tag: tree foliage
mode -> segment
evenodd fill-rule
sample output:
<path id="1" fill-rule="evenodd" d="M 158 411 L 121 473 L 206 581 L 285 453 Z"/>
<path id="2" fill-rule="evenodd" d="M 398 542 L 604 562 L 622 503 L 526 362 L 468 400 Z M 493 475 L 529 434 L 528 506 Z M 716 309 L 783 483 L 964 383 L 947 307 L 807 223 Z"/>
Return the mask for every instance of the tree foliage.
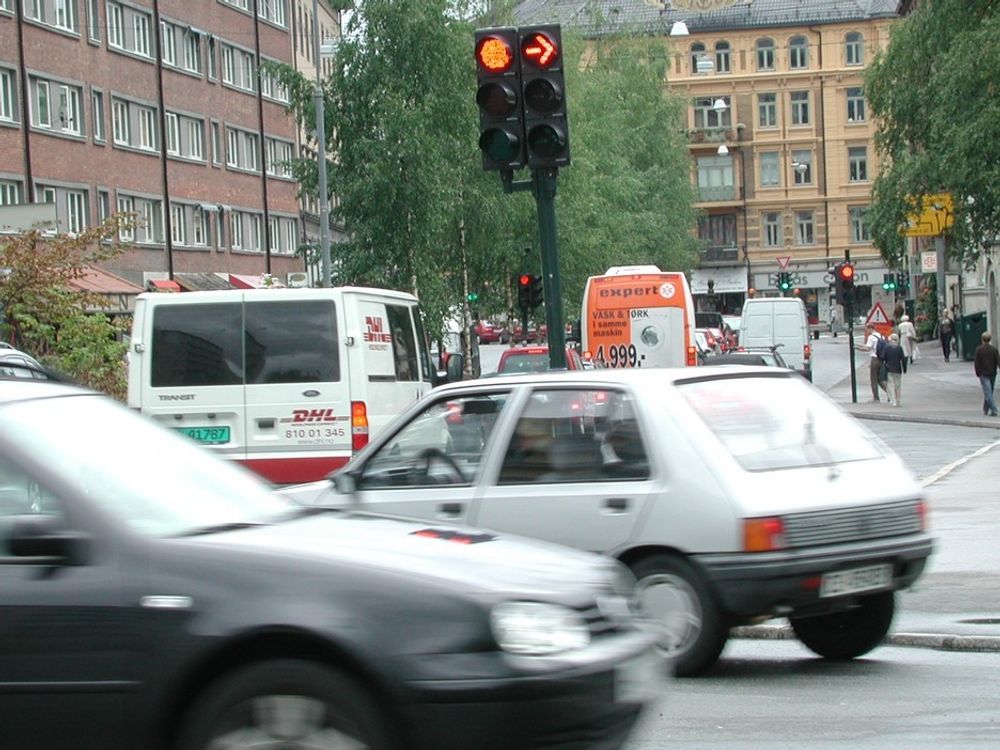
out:
<path id="1" fill-rule="evenodd" d="M 67 234 L 47 235 L 35 229 L 0 237 L 0 324 L 6 340 L 18 347 L 30 352 L 82 384 L 124 400 L 126 393 L 125 345 L 119 340 L 120 325 L 99 311 L 106 302 L 101 295 L 74 290 L 68 283 L 84 276 L 87 267 L 118 256 L 125 250 L 117 241 L 120 227 L 133 224 L 132 217 L 121 215 L 76 235 Z"/>
<path id="2" fill-rule="evenodd" d="M 350 240 L 331 249 L 338 283 L 365 283 L 411 290 L 419 294 L 433 329 L 472 291 L 479 293 L 482 314 L 501 313 L 511 298 L 511 275 L 522 271 L 539 272 L 540 260 L 534 201 L 528 192 L 504 194 L 497 174 L 482 172 L 475 98 L 476 75 L 472 50 L 475 27 L 509 23 L 509 3 L 490 3 L 482 19 L 483 4 L 438 0 L 367 0 L 357 5 L 338 48 L 333 72 L 323 83 L 330 194 L 338 197 L 334 209 Z M 619 39 L 632 53 L 620 53 L 611 41 L 596 44 L 564 35 L 572 164 L 561 172 L 556 202 L 560 260 L 567 311 L 577 309 L 585 277 L 615 264 L 645 262 L 687 269 L 693 258 L 688 232 L 693 220 L 687 151 L 681 139 L 681 108 L 664 94 L 665 41 Z M 314 83 L 282 65 L 275 70 L 291 92 L 289 108 L 308 131 L 315 128 Z M 316 195 L 316 163 L 302 158 L 292 165 L 305 190 Z M 529 179 L 527 171 L 514 176 Z"/>
<path id="3" fill-rule="evenodd" d="M 964 249 L 967 258 L 976 256 L 976 246 L 1000 235 L 1000 1 L 966 2 L 962 0 L 938 0 L 920 3 L 917 9 L 894 27 L 888 49 L 879 55 L 866 73 L 865 92 L 878 126 L 876 141 L 883 166 L 874 186 L 870 223 L 874 241 L 889 261 L 900 261 L 905 254 L 904 239 L 899 231 L 913 209 L 913 200 L 921 195 L 952 193 L 955 212 L 951 246 Z"/>

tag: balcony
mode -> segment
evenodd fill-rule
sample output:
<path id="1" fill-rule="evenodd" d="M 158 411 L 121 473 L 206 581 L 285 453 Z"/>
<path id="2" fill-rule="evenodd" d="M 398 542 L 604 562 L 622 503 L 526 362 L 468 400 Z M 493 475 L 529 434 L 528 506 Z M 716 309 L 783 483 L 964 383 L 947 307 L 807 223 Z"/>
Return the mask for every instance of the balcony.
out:
<path id="1" fill-rule="evenodd" d="M 698 187 L 698 202 L 715 202 L 734 201 L 738 199 L 735 185 L 722 185 L 724 186 Z"/>
<path id="2" fill-rule="evenodd" d="M 730 127 L 709 127 L 705 128 L 698 128 L 688 131 L 689 143 L 714 143 L 731 142 L 736 140 L 736 131 Z"/>
<path id="3" fill-rule="evenodd" d="M 708 241 L 702 240 L 700 259 L 702 263 L 725 263 L 730 264 L 739 261 L 739 249 L 735 244 L 723 246 L 708 244 Z"/>

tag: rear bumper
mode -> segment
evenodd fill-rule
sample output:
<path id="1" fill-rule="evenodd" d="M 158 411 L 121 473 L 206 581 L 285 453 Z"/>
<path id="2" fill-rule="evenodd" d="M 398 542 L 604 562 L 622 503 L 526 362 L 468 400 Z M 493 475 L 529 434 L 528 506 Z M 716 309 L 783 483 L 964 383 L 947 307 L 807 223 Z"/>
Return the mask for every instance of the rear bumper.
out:
<path id="1" fill-rule="evenodd" d="M 922 534 L 895 541 L 868 542 L 777 553 L 747 553 L 732 555 L 705 555 L 694 557 L 705 571 L 718 596 L 723 610 L 737 619 L 768 615 L 802 614 L 836 610 L 848 605 L 854 599 L 850 595 L 826 598 L 819 597 L 819 577 L 826 573 L 852 569 L 882 563 L 891 563 L 893 575 L 891 589 L 897 590 L 909 587 L 920 576 L 933 549 L 933 539 L 928 535 Z"/>

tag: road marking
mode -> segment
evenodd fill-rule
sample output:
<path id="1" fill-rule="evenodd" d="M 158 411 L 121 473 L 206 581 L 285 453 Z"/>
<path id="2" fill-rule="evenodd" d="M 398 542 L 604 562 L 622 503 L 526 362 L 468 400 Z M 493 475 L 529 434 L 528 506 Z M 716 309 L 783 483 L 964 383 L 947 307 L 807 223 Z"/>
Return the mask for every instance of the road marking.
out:
<path id="1" fill-rule="evenodd" d="M 943 478 L 972 459 L 983 455 L 994 448 L 1000 445 L 1000 439 L 995 441 L 980 448 L 975 451 L 952 462 L 946 465 L 931 475 L 921 480 L 921 487 L 927 487 Z"/>

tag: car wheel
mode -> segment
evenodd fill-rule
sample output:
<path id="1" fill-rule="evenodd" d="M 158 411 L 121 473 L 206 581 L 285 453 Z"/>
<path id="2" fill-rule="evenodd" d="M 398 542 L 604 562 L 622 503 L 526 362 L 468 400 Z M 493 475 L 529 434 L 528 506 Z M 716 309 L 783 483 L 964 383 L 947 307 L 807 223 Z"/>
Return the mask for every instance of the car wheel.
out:
<path id="1" fill-rule="evenodd" d="M 676 676 L 691 676 L 703 672 L 716 662 L 728 639 L 729 627 L 712 591 L 701 575 L 690 563 L 679 557 L 667 555 L 653 555 L 639 560 L 631 566 L 637 579 L 636 596 L 640 608 L 661 632 L 660 650 L 673 661 Z"/>
<path id="2" fill-rule="evenodd" d="M 860 597 L 856 606 L 846 610 L 815 616 L 789 619 L 796 635 L 803 644 L 818 655 L 835 660 L 849 660 L 868 653 L 882 642 L 889 631 L 893 620 L 895 600 L 894 593 L 890 591 Z"/>
<path id="3" fill-rule="evenodd" d="M 251 665 L 220 679 L 193 701 L 187 716 L 183 718 L 176 750 L 249 750 L 258 748 L 285 747 L 308 748 L 312 750 L 393 750 L 396 746 L 387 728 L 387 718 L 363 687 L 345 675 L 315 663 L 298 660 L 274 660 Z"/>

